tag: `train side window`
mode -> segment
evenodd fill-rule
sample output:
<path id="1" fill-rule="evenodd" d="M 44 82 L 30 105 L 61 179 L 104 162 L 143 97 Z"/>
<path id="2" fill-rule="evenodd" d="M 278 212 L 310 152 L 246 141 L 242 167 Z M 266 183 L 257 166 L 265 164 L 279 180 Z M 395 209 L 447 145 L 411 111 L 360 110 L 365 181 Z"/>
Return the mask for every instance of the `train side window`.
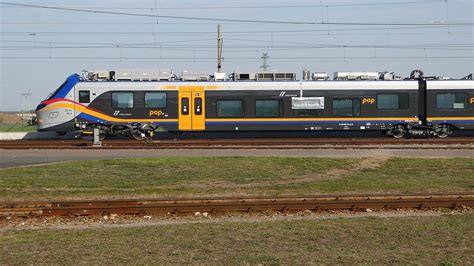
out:
<path id="1" fill-rule="evenodd" d="M 79 103 L 90 103 L 90 91 L 79 91 Z"/>
<path id="2" fill-rule="evenodd" d="M 134 96 L 133 92 L 113 92 L 112 95 L 112 107 L 115 108 L 133 108 L 134 104 Z"/>
<path id="3" fill-rule="evenodd" d="M 243 115 L 243 100 L 217 100 L 217 117 L 223 118 L 228 117 L 242 117 Z"/>
<path id="4" fill-rule="evenodd" d="M 333 116 L 340 117 L 356 117 L 360 116 L 360 100 L 358 99 L 333 99 Z"/>
<path id="5" fill-rule="evenodd" d="M 202 113 L 202 98 L 196 98 L 195 97 L 194 102 L 195 115 L 201 115 Z"/>
<path id="6" fill-rule="evenodd" d="M 389 110 L 392 109 L 408 109 L 409 107 L 409 95 L 407 94 L 380 94 L 378 95 L 377 96 L 377 109 L 383 110 L 385 109 Z"/>
<path id="7" fill-rule="evenodd" d="M 467 93 L 440 93 L 438 94 L 437 95 L 437 108 L 440 109 L 463 109 L 467 108 L 468 104 L 468 97 Z"/>
<path id="8" fill-rule="evenodd" d="M 255 107 L 256 113 L 256 117 L 277 117 L 281 116 L 282 110 L 282 105 L 280 100 L 256 100 L 256 109 Z"/>
<path id="9" fill-rule="evenodd" d="M 166 92 L 145 92 L 145 108 L 166 108 L 166 104 L 167 98 Z"/>
<path id="10" fill-rule="evenodd" d="M 188 115 L 189 113 L 189 98 L 182 98 L 181 101 L 181 111 L 182 115 Z"/>

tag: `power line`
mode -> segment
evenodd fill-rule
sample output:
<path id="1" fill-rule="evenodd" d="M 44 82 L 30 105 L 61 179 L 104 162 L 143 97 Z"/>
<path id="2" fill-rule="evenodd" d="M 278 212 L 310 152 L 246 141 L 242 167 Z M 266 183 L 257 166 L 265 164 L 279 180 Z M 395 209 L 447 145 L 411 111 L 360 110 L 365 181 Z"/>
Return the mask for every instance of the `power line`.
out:
<path id="1" fill-rule="evenodd" d="M 360 3 L 330 4 L 330 3 L 322 5 L 271 5 L 249 6 L 244 5 L 240 6 L 210 6 L 188 7 L 162 7 L 158 8 L 152 7 L 112 7 L 94 6 L 93 9 L 120 10 L 150 10 L 152 11 L 156 9 L 161 10 L 198 10 L 221 9 L 262 9 L 295 8 L 302 8 L 325 7 L 343 7 L 366 6 L 375 6 L 398 5 L 427 4 L 440 3 L 439 1 L 434 1 L 430 2 L 426 1 L 411 1 L 407 2 L 390 2 L 368 3 Z M 74 8 L 78 9 L 87 8 L 82 6 L 69 6 L 66 8 Z M 24 6 L 16 6 L 15 8 L 27 8 Z M 14 8 L 14 6 L 10 7 Z"/>
<path id="2" fill-rule="evenodd" d="M 448 60 L 455 59 L 473 59 L 474 56 L 344 56 L 326 56 L 316 57 L 273 57 L 272 60 L 280 60 L 290 62 L 294 60 L 307 60 L 330 59 L 375 59 L 373 60 L 382 59 L 387 59 L 394 60 L 398 59 L 403 60 L 409 59 L 410 60 L 419 60 L 417 61 L 428 59 L 444 59 Z M 129 59 L 148 60 L 195 60 L 210 60 L 215 61 L 215 57 L 198 57 L 194 58 L 184 57 L 137 57 L 133 56 L 115 57 L 106 57 L 102 56 L 96 57 L 85 56 L 87 57 L 63 56 L 52 57 L 44 56 L 31 57 L 19 56 L 4 56 L 0 58 L 1 59 L 44 59 L 74 59 L 95 60 L 110 59 L 125 60 Z M 255 61 L 257 59 L 254 57 L 226 57 L 226 60 L 251 60 Z"/>
<path id="3" fill-rule="evenodd" d="M 105 31 L 78 31 L 74 32 L 68 31 L 0 31 L 0 35 L 144 35 L 148 36 L 169 35 L 191 35 L 214 34 L 214 32 L 208 31 L 182 31 L 178 32 L 174 31 L 160 32 L 148 32 L 126 31 L 121 32 Z M 446 25 L 439 25 L 435 26 L 402 27 L 378 28 L 360 28 L 332 29 L 328 30 L 326 29 L 304 30 L 274 30 L 266 31 L 262 30 L 258 31 L 226 31 L 226 34 L 261 34 L 265 33 L 269 34 L 292 33 L 325 32 L 326 34 L 334 32 L 344 32 L 348 31 L 352 32 L 359 31 L 377 31 L 398 30 L 405 29 L 403 30 L 436 28 L 446 28 Z M 457 25 L 449 27 L 465 27 L 469 25 Z"/>
<path id="4" fill-rule="evenodd" d="M 0 2 L 0 4 L 14 6 L 19 6 L 43 9 L 77 12 L 101 14 L 143 17 L 166 18 L 171 19 L 194 20 L 228 22 L 256 23 L 279 24 L 309 25 L 348 25 L 371 26 L 407 26 L 444 25 L 448 26 L 463 25 L 474 25 L 474 22 L 470 21 L 464 22 L 455 22 L 447 23 L 443 22 L 429 23 L 391 23 L 369 22 L 322 22 L 300 21 L 289 21 L 267 20 L 258 20 L 236 19 L 216 18 L 202 17 L 180 16 L 161 15 L 151 14 L 145 14 L 121 12 L 105 11 L 89 9 L 82 9 L 58 7 L 38 5 L 19 4 L 7 2 Z"/>
<path id="5" fill-rule="evenodd" d="M 235 48 L 226 50 L 229 51 L 254 51 L 257 49 L 264 49 L 276 51 L 279 50 L 298 50 L 321 49 L 339 49 L 343 48 L 358 49 L 391 49 L 414 50 L 418 50 L 422 49 L 427 50 L 463 51 L 474 51 L 473 46 L 407 46 L 371 45 L 364 46 L 362 45 L 325 45 L 303 46 L 274 46 L 274 48 L 266 46 L 252 46 L 230 45 L 226 48 Z M 200 49 L 203 48 L 212 48 L 212 45 L 192 46 L 194 45 L 170 46 L 135 46 L 113 45 L 108 45 L 106 46 L 0 46 L 0 50 L 44 50 L 57 49 L 55 50 L 64 49 L 109 49 L 114 48 L 137 49 L 147 49 L 170 50 L 187 50 L 191 50 L 195 49 L 197 51 L 215 51 L 211 49 Z"/>
<path id="6" fill-rule="evenodd" d="M 54 41 L 50 41 L 16 40 L 4 40 L 0 39 L 0 42 L 21 43 L 33 43 L 54 44 L 74 44 L 79 45 L 77 44 L 94 45 L 101 45 L 124 46 L 129 46 L 150 45 L 154 45 L 170 43 L 194 42 L 207 41 L 214 40 L 210 38 L 206 38 L 204 39 L 188 39 L 182 40 L 168 41 L 137 43 L 125 43 L 103 42 L 76 42 Z"/>

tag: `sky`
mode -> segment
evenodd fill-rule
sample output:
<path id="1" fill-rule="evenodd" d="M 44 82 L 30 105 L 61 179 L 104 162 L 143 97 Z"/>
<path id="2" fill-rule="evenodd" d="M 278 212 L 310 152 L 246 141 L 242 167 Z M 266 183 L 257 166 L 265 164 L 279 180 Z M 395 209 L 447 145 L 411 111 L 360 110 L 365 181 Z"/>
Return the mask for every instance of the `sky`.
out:
<path id="1" fill-rule="evenodd" d="M 336 71 L 392 71 L 401 76 L 408 76 L 412 69 L 422 69 L 427 76 L 444 76 L 459 78 L 473 72 L 474 48 L 474 0 L 340 0 L 293 1 L 267 0 L 253 1 L 202 0 L 198 1 L 184 0 L 30 0 L 21 1 L 0 0 L 0 111 L 18 111 L 27 107 L 20 93 L 31 92 L 30 103 L 32 109 L 64 81 L 67 76 L 87 70 L 146 69 L 152 68 L 171 69 L 176 73 L 186 70 L 216 71 L 217 44 L 216 35 L 217 24 L 221 25 L 223 41 L 223 72 L 246 71 L 257 72 L 262 63 L 260 58 L 265 51 L 270 57 L 267 62 L 273 70 L 297 73 L 300 79 L 303 68 L 315 72 L 327 72 L 331 75 Z M 7 3 L 48 7 L 16 6 Z"/>

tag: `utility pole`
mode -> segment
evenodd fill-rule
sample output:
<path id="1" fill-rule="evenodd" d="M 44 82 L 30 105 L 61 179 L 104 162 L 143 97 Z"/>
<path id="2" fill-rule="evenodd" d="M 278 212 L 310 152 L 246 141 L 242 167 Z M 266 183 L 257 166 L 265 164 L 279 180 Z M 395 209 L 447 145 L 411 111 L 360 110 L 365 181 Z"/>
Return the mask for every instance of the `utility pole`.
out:
<path id="1" fill-rule="evenodd" d="M 267 64 L 267 59 L 269 59 L 270 58 L 267 52 L 265 52 L 260 58 L 262 61 L 262 65 L 260 67 L 263 71 L 267 71 L 270 67 L 271 66 Z"/>
<path id="2" fill-rule="evenodd" d="M 220 28 L 220 24 L 218 24 L 217 27 L 217 72 L 219 73 L 221 72 L 222 62 L 222 46 L 223 40 L 221 34 Z"/>

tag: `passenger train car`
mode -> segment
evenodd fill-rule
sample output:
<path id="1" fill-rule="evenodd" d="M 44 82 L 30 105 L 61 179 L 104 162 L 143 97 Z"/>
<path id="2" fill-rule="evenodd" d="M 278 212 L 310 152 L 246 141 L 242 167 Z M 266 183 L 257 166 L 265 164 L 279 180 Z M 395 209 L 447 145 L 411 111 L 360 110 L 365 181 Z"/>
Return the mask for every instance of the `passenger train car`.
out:
<path id="1" fill-rule="evenodd" d="M 156 130 L 173 131 L 301 131 L 352 130 L 364 131 L 376 130 L 397 138 L 409 135 L 426 135 L 446 137 L 455 130 L 474 130 L 474 85 L 472 80 L 428 80 L 423 78 L 400 80 L 353 80 L 368 78 L 361 75 L 355 77 L 345 76 L 344 80 L 313 79 L 297 81 L 294 73 L 275 73 L 233 74 L 230 79 L 224 77 L 211 79 L 205 75 L 183 75 L 179 80 L 175 75 L 155 76 L 141 74 L 134 78 L 133 71 L 110 72 L 100 71 L 72 75 L 53 93 L 37 107 L 38 130 L 62 133 L 73 131 L 91 132 L 93 128 L 99 128 L 102 137 L 123 134 L 139 139 L 150 138 Z M 215 77 L 222 76 L 216 73 Z"/>

